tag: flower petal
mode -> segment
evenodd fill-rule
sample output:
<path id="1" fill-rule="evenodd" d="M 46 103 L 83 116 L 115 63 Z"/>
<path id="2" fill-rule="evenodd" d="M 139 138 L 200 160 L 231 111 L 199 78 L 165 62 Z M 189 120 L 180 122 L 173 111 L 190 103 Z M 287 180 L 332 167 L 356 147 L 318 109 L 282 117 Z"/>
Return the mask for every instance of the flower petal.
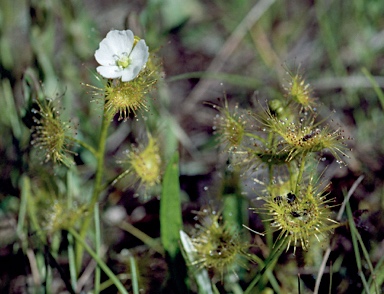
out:
<path id="1" fill-rule="evenodd" d="M 123 72 L 118 66 L 98 66 L 96 69 L 99 74 L 106 78 L 111 78 L 109 79 L 121 77 Z"/>
<path id="2" fill-rule="evenodd" d="M 146 63 L 148 59 L 149 55 L 149 51 L 148 47 L 145 42 L 146 41 L 142 39 L 136 44 L 131 53 L 129 57 L 131 61 L 131 64 L 135 66 L 139 66 L 140 68 L 141 69 Z"/>
<path id="3" fill-rule="evenodd" d="M 122 72 L 121 76 L 121 80 L 124 82 L 127 82 L 132 80 L 136 77 L 138 73 L 136 73 L 133 71 L 134 69 L 135 68 L 130 65 L 129 67 L 124 69 Z"/>
<path id="4" fill-rule="evenodd" d="M 135 78 L 143 68 L 147 61 L 149 56 L 148 47 L 145 42 L 144 40 L 140 40 L 135 46 L 132 51 L 132 52 L 129 57 L 131 62 L 128 68 L 126 68 L 123 72 L 122 77 L 122 81 L 129 81 Z"/>
<path id="5" fill-rule="evenodd" d="M 106 41 L 107 41 L 109 46 L 113 49 L 113 53 L 120 56 L 123 52 L 130 53 L 132 49 L 134 41 L 134 36 L 132 31 L 130 30 L 121 31 L 115 30 L 113 30 L 108 33 L 106 37 Z"/>
<path id="6" fill-rule="evenodd" d="M 104 66 L 115 65 L 116 59 L 119 56 L 124 52 L 128 54 L 131 52 L 134 40 L 134 36 L 131 30 L 127 30 L 123 31 L 113 30 L 108 33 L 106 37 L 100 42 L 98 51 L 97 49 L 94 56 L 96 60 L 99 64 Z"/>
<path id="7" fill-rule="evenodd" d="M 100 42 L 100 47 L 97 51 L 96 49 L 94 56 L 96 60 L 100 65 L 107 66 L 114 65 L 116 62 L 116 58 L 115 58 L 111 48 L 109 47 L 107 43 Z"/>

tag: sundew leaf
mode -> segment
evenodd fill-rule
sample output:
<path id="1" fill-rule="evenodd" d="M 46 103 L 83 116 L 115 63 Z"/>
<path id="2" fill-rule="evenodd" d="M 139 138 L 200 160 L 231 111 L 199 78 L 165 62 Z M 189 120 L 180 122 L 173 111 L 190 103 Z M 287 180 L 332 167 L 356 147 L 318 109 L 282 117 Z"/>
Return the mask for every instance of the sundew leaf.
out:
<path id="1" fill-rule="evenodd" d="M 182 228 L 182 218 L 180 197 L 179 174 L 179 169 L 178 164 L 179 160 L 178 153 L 175 153 L 171 159 L 166 169 L 163 180 L 163 186 L 160 204 L 160 218 L 161 240 L 165 250 L 169 255 L 171 259 L 175 258 L 176 254 L 180 251 L 179 246 L 179 232 Z"/>

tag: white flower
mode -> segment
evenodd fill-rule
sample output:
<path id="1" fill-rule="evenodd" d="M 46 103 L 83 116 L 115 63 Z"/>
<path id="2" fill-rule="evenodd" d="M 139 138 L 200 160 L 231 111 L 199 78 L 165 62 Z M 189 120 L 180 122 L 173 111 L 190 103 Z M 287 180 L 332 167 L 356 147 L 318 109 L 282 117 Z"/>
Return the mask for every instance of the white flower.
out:
<path id="1" fill-rule="evenodd" d="M 112 79 L 121 77 L 122 82 L 127 82 L 132 80 L 136 77 L 146 64 L 149 55 L 148 48 L 144 40 L 135 41 L 134 36 L 131 30 L 125 30 L 121 31 L 115 30 L 111 30 L 107 35 L 99 44 L 99 48 L 94 54 L 96 61 L 101 65 L 97 67 L 97 72 L 104 77 Z"/>

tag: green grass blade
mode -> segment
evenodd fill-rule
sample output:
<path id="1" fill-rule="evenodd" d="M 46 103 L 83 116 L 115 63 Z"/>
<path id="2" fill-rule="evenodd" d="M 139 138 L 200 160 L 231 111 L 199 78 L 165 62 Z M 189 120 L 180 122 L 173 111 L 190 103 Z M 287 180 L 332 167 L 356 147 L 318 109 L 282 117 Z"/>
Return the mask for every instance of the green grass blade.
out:
<path id="1" fill-rule="evenodd" d="M 162 243 L 167 254 L 173 259 L 179 251 L 179 232 L 182 228 L 182 218 L 180 198 L 178 154 L 176 152 L 170 161 L 166 169 L 163 182 L 163 188 L 160 203 L 160 217 L 161 239 Z"/>
<path id="2" fill-rule="evenodd" d="M 358 245 L 357 235 L 358 233 L 355 226 L 352 213 L 349 202 L 346 205 L 346 210 L 348 218 L 348 222 L 350 227 L 352 240 L 353 247 L 354 249 L 356 262 L 358 270 L 358 273 L 361 279 L 364 286 L 365 292 L 366 290 L 369 294 L 369 288 L 368 283 L 366 279 L 362 270 L 362 262 L 360 253 Z"/>
<path id="3" fill-rule="evenodd" d="M 187 293 L 188 291 L 184 281 L 187 275 L 186 266 L 180 250 L 179 242 L 180 238 L 179 232 L 182 228 L 182 218 L 180 194 L 179 173 L 179 157 L 177 151 L 172 157 L 166 169 L 163 180 L 163 186 L 160 204 L 160 224 L 161 240 L 165 251 L 170 273 L 170 279 L 173 288 L 175 288 L 181 293 Z"/>
<path id="4" fill-rule="evenodd" d="M 199 290 L 198 291 L 199 294 L 213 294 L 211 282 L 209 278 L 208 273 L 206 269 L 201 267 L 193 266 L 196 262 L 195 257 L 195 249 L 189 237 L 184 231 L 180 231 L 180 235 L 181 243 L 183 247 L 186 257 L 189 261 L 188 265 L 189 264 L 192 269 L 191 271 L 194 277 Z"/>
<path id="5" fill-rule="evenodd" d="M 284 250 L 286 249 L 287 239 L 283 238 L 278 241 L 275 245 L 272 252 L 270 254 L 267 258 L 264 263 L 264 267 L 262 267 L 248 286 L 246 290 L 245 289 L 244 294 L 247 294 L 254 293 L 254 289 L 255 287 L 258 283 L 264 276 L 266 273 L 268 276 L 268 271 L 272 271 L 277 262 L 278 259 Z"/>
<path id="6" fill-rule="evenodd" d="M 135 294 L 139 294 L 139 288 L 138 279 L 137 266 L 134 258 L 131 254 L 129 257 L 130 268 L 131 272 L 131 276 L 133 292 Z"/>
<path id="7" fill-rule="evenodd" d="M 384 94 L 382 90 L 375 79 L 374 78 L 365 67 L 362 70 L 363 74 L 364 74 L 371 84 L 374 90 L 378 97 L 381 104 L 383 111 L 384 109 Z"/>
<path id="8" fill-rule="evenodd" d="M 15 137 L 20 140 L 22 135 L 22 130 L 23 130 L 15 104 L 15 100 L 13 96 L 11 83 L 8 79 L 4 79 L 0 86 L 0 94 L 3 100 L 2 101 L 3 108 L 2 113 L 2 118 L 5 124 L 10 126 Z"/>
<path id="9" fill-rule="evenodd" d="M 97 254 L 82 238 L 75 230 L 69 228 L 69 232 L 81 246 L 85 247 L 84 248 L 89 254 L 97 263 L 98 265 L 104 272 L 112 281 L 120 293 L 124 294 L 128 294 L 128 293 L 119 279 L 109 268 L 104 262 Z"/>
<path id="10" fill-rule="evenodd" d="M 30 180 L 27 176 L 23 175 L 21 179 L 21 188 L 22 186 L 21 195 L 18 218 L 17 229 L 17 233 L 18 237 L 22 240 L 24 240 L 23 232 L 24 226 L 25 221 L 27 213 L 28 200 L 30 193 L 31 186 L 30 181 Z"/>

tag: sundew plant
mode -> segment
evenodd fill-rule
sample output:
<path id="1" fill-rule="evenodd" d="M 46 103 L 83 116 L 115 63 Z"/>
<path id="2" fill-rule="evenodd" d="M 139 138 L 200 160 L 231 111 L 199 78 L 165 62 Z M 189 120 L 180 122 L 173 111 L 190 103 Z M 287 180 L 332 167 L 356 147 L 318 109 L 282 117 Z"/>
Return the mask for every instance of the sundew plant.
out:
<path id="1" fill-rule="evenodd" d="M 0 98 L 2 103 L 0 153 L 0 293 L 289 293 L 382 293 L 384 288 L 382 231 L 384 227 L 382 166 L 383 140 L 380 129 L 384 122 L 383 41 L 384 24 L 379 11 L 384 11 L 382 1 L 279 1 L 273 0 L 215 1 L 207 2 L 196 0 L 176 1 L 86 2 L 70 1 L 60 2 L 5 0 L 0 5 Z"/>

